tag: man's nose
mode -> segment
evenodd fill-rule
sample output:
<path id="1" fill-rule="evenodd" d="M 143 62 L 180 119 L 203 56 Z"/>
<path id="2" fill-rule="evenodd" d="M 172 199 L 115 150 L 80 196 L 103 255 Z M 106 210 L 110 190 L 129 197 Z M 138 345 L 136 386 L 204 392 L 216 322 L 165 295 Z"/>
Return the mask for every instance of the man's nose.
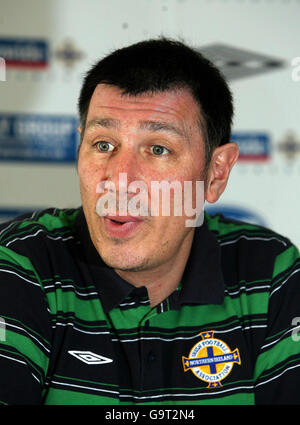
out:
<path id="1" fill-rule="evenodd" d="M 127 191 L 129 184 L 139 179 L 141 175 L 141 162 L 138 153 L 133 149 L 126 149 L 124 148 L 115 153 L 108 159 L 106 168 L 105 177 L 109 181 L 113 182 L 117 191 Z"/>

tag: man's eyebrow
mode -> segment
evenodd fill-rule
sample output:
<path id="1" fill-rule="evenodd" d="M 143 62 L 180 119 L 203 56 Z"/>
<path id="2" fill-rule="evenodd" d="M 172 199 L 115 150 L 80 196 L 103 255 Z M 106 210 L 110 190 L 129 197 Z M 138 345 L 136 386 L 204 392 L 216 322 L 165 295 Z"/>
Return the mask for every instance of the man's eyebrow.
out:
<path id="1" fill-rule="evenodd" d="M 171 133 L 184 138 L 187 138 L 185 133 L 179 128 L 176 126 L 170 123 L 162 121 L 144 121 L 140 122 L 140 128 L 143 130 L 148 130 L 156 132 L 162 131 L 164 132 Z"/>
<path id="2" fill-rule="evenodd" d="M 120 121 L 112 118 L 108 118 L 102 117 L 104 118 L 98 117 L 100 118 L 95 118 L 88 121 L 86 125 L 86 129 L 97 127 L 112 128 L 116 129 L 120 128 Z"/>

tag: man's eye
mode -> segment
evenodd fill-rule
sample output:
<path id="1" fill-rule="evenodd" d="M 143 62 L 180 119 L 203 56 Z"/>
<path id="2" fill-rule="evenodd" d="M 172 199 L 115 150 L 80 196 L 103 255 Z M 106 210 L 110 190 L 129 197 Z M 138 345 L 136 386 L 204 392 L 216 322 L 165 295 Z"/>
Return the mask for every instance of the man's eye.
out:
<path id="1" fill-rule="evenodd" d="M 107 152 L 112 151 L 114 147 L 111 143 L 104 141 L 99 141 L 101 142 L 97 142 L 96 145 L 97 149 L 101 152 Z"/>
<path id="2" fill-rule="evenodd" d="M 162 146 L 158 145 L 153 145 L 152 147 L 151 145 L 151 150 L 153 154 L 158 156 L 169 153 L 169 150 L 166 148 Z"/>

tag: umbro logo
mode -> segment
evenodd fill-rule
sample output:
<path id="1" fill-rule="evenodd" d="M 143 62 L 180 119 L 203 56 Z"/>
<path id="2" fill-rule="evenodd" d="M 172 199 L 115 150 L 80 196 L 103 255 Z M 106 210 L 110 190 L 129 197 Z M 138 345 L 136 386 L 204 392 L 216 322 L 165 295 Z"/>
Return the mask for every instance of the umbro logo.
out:
<path id="1" fill-rule="evenodd" d="M 90 351 L 78 351 L 70 350 L 72 351 L 68 351 L 68 353 L 85 363 L 90 365 L 97 364 L 104 364 L 113 362 L 113 360 L 109 358 L 96 354 Z"/>

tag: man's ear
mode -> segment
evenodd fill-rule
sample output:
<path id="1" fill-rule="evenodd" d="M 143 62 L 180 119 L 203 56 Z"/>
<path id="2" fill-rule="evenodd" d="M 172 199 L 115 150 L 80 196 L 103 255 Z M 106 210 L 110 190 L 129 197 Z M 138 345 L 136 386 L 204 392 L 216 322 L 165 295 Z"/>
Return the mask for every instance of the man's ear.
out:
<path id="1" fill-rule="evenodd" d="M 218 147 L 214 151 L 212 155 L 206 178 L 205 193 L 205 198 L 208 202 L 212 203 L 216 202 L 224 191 L 226 187 L 230 172 L 233 166 L 237 160 L 239 154 L 238 145 L 235 143 L 231 142 Z"/>

